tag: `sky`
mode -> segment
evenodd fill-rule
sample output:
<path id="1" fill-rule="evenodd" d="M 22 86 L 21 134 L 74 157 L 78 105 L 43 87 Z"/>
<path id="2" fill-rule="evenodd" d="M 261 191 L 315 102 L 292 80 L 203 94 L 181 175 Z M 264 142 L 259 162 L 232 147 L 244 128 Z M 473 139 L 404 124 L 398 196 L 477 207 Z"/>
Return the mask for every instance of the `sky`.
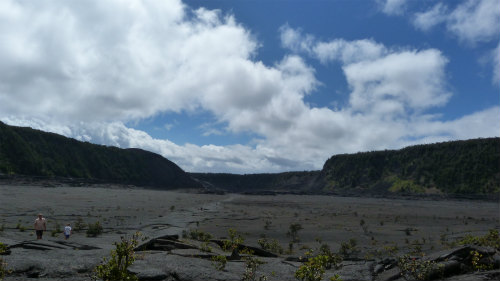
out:
<path id="1" fill-rule="evenodd" d="M 327 159 L 336 154 L 402 148 L 410 145 L 500 136 L 500 0 L 413 1 L 407 0 L 154 0 L 25 1 L 1 0 L 0 8 L 0 121 L 11 125 L 26 126 L 102 145 L 140 148 L 158 153 L 190 172 L 256 173 L 319 170 Z"/>

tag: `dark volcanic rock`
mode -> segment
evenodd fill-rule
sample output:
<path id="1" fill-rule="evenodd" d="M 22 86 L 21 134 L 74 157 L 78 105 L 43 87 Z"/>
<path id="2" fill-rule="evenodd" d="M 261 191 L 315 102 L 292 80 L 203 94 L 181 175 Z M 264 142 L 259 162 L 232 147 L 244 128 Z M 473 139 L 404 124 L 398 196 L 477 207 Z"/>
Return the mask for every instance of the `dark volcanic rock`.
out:
<path id="1" fill-rule="evenodd" d="M 482 257 L 478 264 L 487 268 L 494 268 L 498 269 L 500 264 L 497 260 L 498 258 L 498 254 L 496 250 L 490 247 L 481 247 L 473 245 L 467 245 L 456 248 L 437 252 L 422 258 L 422 262 L 430 262 L 432 267 L 428 273 L 427 280 L 432 280 L 441 279 L 446 277 L 453 278 L 465 278 L 460 280 L 491 280 L 489 279 L 473 279 L 481 276 L 487 278 L 496 274 L 494 270 L 490 275 L 483 275 L 473 273 L 475 270 L 472 264 L 472 257 L 475 252 L 479 253 Z M 387 281 L 400 279 L 402 275 L 399 268 L 395 267 L 388 270 L 384 270 L 384 263 L 381 262 L 374 266 L 374 274 L 376 274 L 375 280 L 383 280 Z M 449 279 L 452 280 L 458 280 L 460 279 Z"/>
<path id="2" fill-rule="evenodd" d="M 332 270 L 330 275 L 339 274 L 344 281 L 371 281 L 373 278 L 371 271 L 371 269 L 373 266 L 373 262 L 367 261 L 348 261 L 342 263 L 342 267 L 338 270 Z"/>
<path id="3" fill-rule="evenodd" d="M 401 274 L 399 268 L 395 267 L 395 268 L 390 269 L 382 272 L 377 275 L 375 279 L 377 281 L 388 281 L 397 280 L 401 278 Z"/>
<path id="4" fill-rule="evenodd" d="M 500 270 L 493 270 L 491 271 L 482 271 L 469 273 L 444 279 L 444 280 L 449 281 L 490 281 L 488 280 L 495 281 L 500 280 Z"/>
<path id="5" fill-rule="evenodd" d="M 269 251 L 264 250 L 264 249 L 246 245 L 239 244 L 237 249 L 240 251 L 246 249 L 247 249 L 253 252 L 254 255 L 262 257 L 278 257 L 278 255 Z M 216 239 L 212 239 L 211 242 L 215 243 L 221 247 L 223 247 L 224 241 L 222 240 Z"/>
<path id="6" fill-rule="evenodd" d="M 140 281 L 146 281 L 163 280 L 167 280 L 168 277 L 170 280 L 169 276 L 160 270 L 152 268 L 143 268 L 136 266 L 135 267 L 131 267 L 131 269 L 129 269 L 129 272 L 136 274 L 136 275 Z"/>

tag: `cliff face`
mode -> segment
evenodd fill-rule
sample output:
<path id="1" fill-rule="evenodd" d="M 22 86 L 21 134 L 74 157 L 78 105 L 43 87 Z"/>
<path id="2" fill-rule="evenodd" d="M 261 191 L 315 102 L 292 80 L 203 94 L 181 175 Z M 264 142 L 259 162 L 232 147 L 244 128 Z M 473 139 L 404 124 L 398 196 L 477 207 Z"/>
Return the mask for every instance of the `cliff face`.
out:
<path id="1" fill-rule="evenodd" d="M 307 193 L 311 191 L 320 171 L 307 171 L 305 172 L 288 172 L 272 174 L 247 174 L 243 175 L 222 173 L 191 173 L 192 177 L 197 179 L 208 188 L 217 189 L 233 192 L 261 193 L 267 191 L 291 192 L 298 193 Z"/>
<path id="2" fill-rule="evenodd" d="M 177 165 L 160 155 L 139 149 L 123 149 L 82 142 L 56 134 L 39 131 L 30 128 L 9 126 L 0 122 L 0 173 L 11 175 L 18 175 L 52 177 L 69 177 L 154 187 L 163 189 L 180 188 L 192 188 L 201 186 L 195 181 Z"/>
<path id="3" fill-rule="evenodd" d="M 422 193 L 432 190 L 448 194 L 481 194 L 498 193 L 500 189 L 500 138 L 488 138 L 412 146 L 400 150 L 368 152 L 333 156 L 325 163 L 315 188 L 325 191 L 332 191 L 353 188 L 385 190 L 391 192 L 399 192 Z"/>
<path id="4" fill-rule="evenodd" d="M 321 171 L 298 172 L 291 172 L 275 174 L 253 174 L 245 175 L 223 174 L 191 174 L 206 186 L 223 190 L 235 192 L 262 192 L 266 191 L 321 194 L 328 193 L 351 195 L 375 195 L 407 193 L 416 194 L 432 193 L 445 194 L 476 194 L 481 195 L 498 193 L 500 189 L 500 138 L 488 138 L 412 146 L 403 149 L 357 153 L 332 156 L 325 164 Z"/>
<path id="5" fill-rule="evenodd" d="M 291 172 L 272 174 L 250 174 L 246 175 L 220 174 L 186 173 L 172 162 L 154 153 L 138 149 L 123 149 L 82 142 L 59 135 L 22 127 L 9 126 L 0 122 L 0 174 L 52 177 L 68 177 L 156 187 L 164 189 L 179 188 L 198 188 L 203 184 L 206 188 L 236 192 L 261 192 L 270 191 L 304 193 L 340 193 L 349 194 L 362 192 L 366 194 L 395 193 L 489 194 L 498 193 L 500 189 L 500 138 L 479 139 L 412 146 L 403 149 L 357 153 L 332 156 L 324 165 L 322 171 Z"/>

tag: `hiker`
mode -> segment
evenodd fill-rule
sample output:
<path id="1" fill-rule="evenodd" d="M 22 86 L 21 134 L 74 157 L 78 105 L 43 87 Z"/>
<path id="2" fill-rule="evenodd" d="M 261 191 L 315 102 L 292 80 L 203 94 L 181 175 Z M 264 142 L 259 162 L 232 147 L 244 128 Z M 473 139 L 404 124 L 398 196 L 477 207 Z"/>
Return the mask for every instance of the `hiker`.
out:
<path id="1" fill-rule="evenodd" d="M 65 240 L 67 240 L 69 238 L 72 233 L 72 229 L 69 223 L 65 226 L 64 231 Z"/>
<path id="2" fill-rule="evenodd" d="M 38 240 L 42 239 L 43 231 L 46 231 L 46 220 L 41 213 L 39 213 L 37 218 L 34 223 L 34 228 L 36 232 L 37 237 L 37 241 Z"/>

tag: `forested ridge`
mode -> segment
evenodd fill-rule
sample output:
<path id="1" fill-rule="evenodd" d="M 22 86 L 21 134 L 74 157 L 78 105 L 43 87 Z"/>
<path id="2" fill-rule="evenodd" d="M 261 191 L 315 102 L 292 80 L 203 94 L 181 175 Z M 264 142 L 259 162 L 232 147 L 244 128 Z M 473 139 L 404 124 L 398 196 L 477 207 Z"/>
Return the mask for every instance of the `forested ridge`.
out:
<path id="1" fill-rule="evenodd" d="M 292 172 L 274 173 L 246 174 L 242 175 L 225 173 L 191 173 L 192 177 L 197 179 L 209 188 L 216 188 L 227 191 L 236 192 L 257 192 L 266 190 L 271 191 L 296 192 L 306 192 L 311 191 L 316 179 L 320 172 L 321 171 L 306 171 L 302 172 Z"/>
<path id="2" fill-rule="evenodd" d="M 336 155 L 327 160 L 321 171 L 291 172 L 272 174 L 224 174 L 196 173 L 190 174 L 209 188 L 215 188 L 235 192 L 260 192 L 267 191 L 300 193 L 333 194 L 349 194 L 353 195 L 362 193 L 374 195 L 395 194 L 422 194 L 426 193 L 443 194 L 497 194 L 500 189 L 500 138 L 486 138 L 411 146 L 398 150 L 375 151 Z"/>
<path id="3" fill-rule="evenodd" d="M 456 141 L 412 146 L 398 150 L 377 151 L 352 154 L 336 155 L 327 160 L 321 172 L 320 181 L 316 186 L 324 191 L 357 187 L 367 189 L 373 188 L 393 192 L 401 192 L 420 193 L 438 191 L 449 194 L 478 194 L 497 193 L 500 189 L 500 138 L 487 138 L 461 141 Z"/>
<path id="4" fill-rule="evenodd" d="M 174 163 L 157 154 L 139 149 L 125 149 L 82 142 L 53 133 L 49 133 L 25 127 L 10 126 L 0 122 L 0 172 L 8 176 L 19 175 L 49 177 L 66 177 L 97 180 L 128 184 L 133 184 L 163 188 L 180 188 L 199 187 L 198 183 Z"/>
<path id="5" fill-rule="evenodd" d="M 327 160 L 320 171 L 249 174 L 244 175 L 223 173 L 186 173 L 171 161 L 157 154 L 139 149 L 125 149 L 82 142 L 59 135 L 23 127 L 8 126 L 0 121 L 0 175 L 9 176 L 15 175 L 77 178 L 168 188 L 204 187 L 209 190 L 218 190 L 234 192 L 281 192 L 326 194 L 325 193 L 348 194 L 363 192 L 367 194 L 430 193 L 457 194 L 498 194 L 500 190 L 500 138 L 474 139 L 412 146 L 397 150 L 375 151 L 336 155 Z"/>

